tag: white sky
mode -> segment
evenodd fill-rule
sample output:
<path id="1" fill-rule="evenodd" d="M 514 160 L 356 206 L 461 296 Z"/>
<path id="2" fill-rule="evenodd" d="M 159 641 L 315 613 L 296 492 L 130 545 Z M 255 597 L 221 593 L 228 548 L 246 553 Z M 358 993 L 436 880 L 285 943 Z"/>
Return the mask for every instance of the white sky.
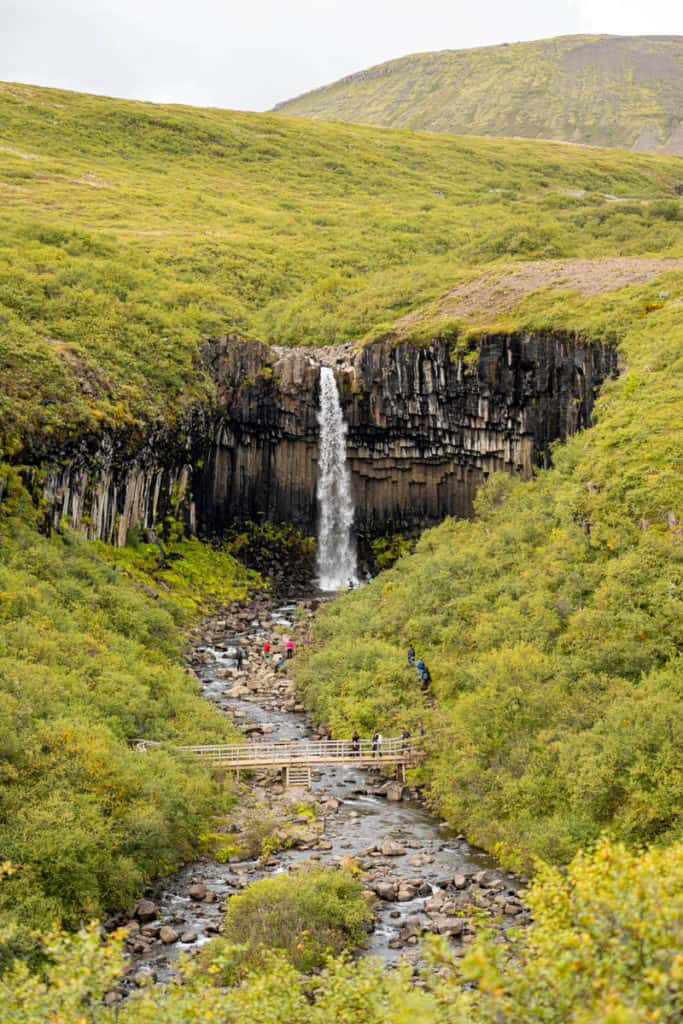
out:
<path id="1" fill-rule="evenodd" d="M 0 0 L 0 80 L 27 82 L 123 97 L 258 110 L 373 64 L 418 51 L 461 48 L 583 32 L 622 34 L 683 34 L 683 3 L 679 0 L 403 0 Z"/>

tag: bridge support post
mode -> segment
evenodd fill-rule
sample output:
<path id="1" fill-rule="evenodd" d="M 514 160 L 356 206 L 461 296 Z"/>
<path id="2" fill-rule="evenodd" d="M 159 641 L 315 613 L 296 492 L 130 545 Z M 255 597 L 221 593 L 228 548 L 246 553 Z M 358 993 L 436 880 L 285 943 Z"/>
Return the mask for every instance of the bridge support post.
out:
<path id="1" fill-rule="evenodd" d="M 406 768 L 405 763 L 399 763 L 397 766 L 397 780 L 400 782 L 405 784 L 406 780 Z"/>
<path id="2" fill-rule="evenodd" d="M 309 789 L 311 788 L 311 769 L 309 765 L 292 764 L 285 767 L 285 783 L 286 787 L 303 787 Z"/>

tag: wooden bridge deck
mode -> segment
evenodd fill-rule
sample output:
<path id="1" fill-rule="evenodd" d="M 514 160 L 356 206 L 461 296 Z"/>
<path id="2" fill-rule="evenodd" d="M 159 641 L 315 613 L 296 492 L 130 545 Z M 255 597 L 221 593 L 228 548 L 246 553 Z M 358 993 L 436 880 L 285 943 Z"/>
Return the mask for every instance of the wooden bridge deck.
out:
<path id="1" fill-rule="evenodd" d="M 390 738 L 383 741 L 379 751 L 372 751 L 372 740 L 360 740 L 358 751 L 353 751 L 351 740 L 344 740 L 251 742 L 241 745 L 192 745 L 173 747 L 176 752 L 193 755 L 207 764 L 235 770 L 273 767 L 286 768 L 346 764 L 359 766 L 378 765 L 409 765 L 417 760 L 418 753 L 410 739 Z M 139 740 L 135 742 L 138 749 L 144 751 L 150 741 Z"/>

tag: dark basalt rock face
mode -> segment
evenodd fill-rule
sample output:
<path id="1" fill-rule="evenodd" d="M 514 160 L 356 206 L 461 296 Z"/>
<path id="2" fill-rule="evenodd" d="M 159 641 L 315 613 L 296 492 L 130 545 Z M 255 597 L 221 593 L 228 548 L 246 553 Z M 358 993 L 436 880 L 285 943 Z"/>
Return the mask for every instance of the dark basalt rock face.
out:
<path id="1" fill-rule="evenodd" d="M 418 529 L 449 515 L 468 516 L 477 490 L 492 472 L 504 471 L 529 477 L 535 467 L 549 464 L 550 444 L 590 425 L 594 402 L 603 380 L 617 373 L 616 351 L 549 334 L 485 336 L 473 354 L 451 358 L 447 342 L 438 340 L 422 347 L 382 341 L 355 352 L 350 346 L 325 350 L 280 350 L 231 336 L 211 342 L 205 355 L 216 384 L 215 405 L 188 411 L 172 428 L 151 428 L 142 442 L 123 435 L 85 442 L 77 449 L 47 460 L 47 474 L 42 490 L 54 525 L 65 515 L 91 536 L 122 544 L 132 526 L 151 526 L 169 512 L 184 517 L 190 529 L 206 534 L 219 533 L 233 522 L 260 518 L 295 523 L 312 532 L 315 526 L 318 441 L 318 386 L 320 363 L 335 367 L 349 432 L 348 449 L 359 530 Z"/>

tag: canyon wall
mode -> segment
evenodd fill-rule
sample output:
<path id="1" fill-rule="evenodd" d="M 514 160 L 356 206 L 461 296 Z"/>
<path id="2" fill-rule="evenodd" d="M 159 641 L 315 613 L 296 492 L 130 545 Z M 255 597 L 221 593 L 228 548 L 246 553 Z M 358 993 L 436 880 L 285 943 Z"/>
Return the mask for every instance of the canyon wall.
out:
<path id="1" fill-rule="evenodd" d="M 349 428 L 348 449 L 359 530 L 418 529 L 449 515 L 469 516 L 478 487 L 495 470 L 530 476 L 535 466 L 549 464 L 549 445 L 590 424 L 593 405 L 602 382 L 618 370 L 615 351 L 551 334 L 486 336 L 468 355 L 451 357 L 448 342 L 439 340 L 420 347 L 383 340 L 357 351 L 350 346 L 324 350 L 271 348 L 230 335 L 208 344 L 205 357 L 217 388 L 213 405 L 187 411 L 172 428 L 152 428 L 141 442 L 122 435 L 88 443 L 48 464 L 42 490 L 52 523 L 67 517 L 91 536 L 122 544 L 132 526 L 151 526 L 169 513 L 184 517 L 190 529 L 206 534 L 220 533 L 229 524 L 250 519 L 293 522 L 310 531 L 315 527 L 318 436 L 317 416 L 320 363 L 334 367 Z"/>

